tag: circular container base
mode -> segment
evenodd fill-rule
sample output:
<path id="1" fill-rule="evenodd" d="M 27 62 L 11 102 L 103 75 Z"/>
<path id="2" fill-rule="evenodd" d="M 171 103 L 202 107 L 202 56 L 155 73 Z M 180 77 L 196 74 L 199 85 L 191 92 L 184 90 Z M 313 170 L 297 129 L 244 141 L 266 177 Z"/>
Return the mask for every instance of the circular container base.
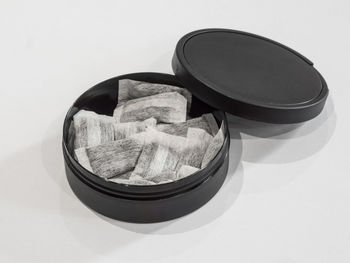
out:
<path id="1" fill-rule="evenodd" d="M 166 221 L 183 216 L 199 208 L 211 199 L 221 187 L 227 174 L 229 159 L 228 155 L 230 142 L 230 137 L 225 113 L 214 109 L 194 96 L 192 96 L 192 103 L 189 115 L 193 118 L 201 116 L 206 113 L 212 113 L 219 125 L 223 123 L 225 140 L 222 147 L 213 160 L 204 168 L 189 176 L 174 182 L 156 185 L 144 186 L 118 184 L 107 181 L 91 173 L 82 167 L 73 157 L 74 152 L 69 137 L 69 130 L 74 114 L 82 109 L 93 111 L 97 113 L 112 116 L 118 100 L 119 80 L 124 79 L 130 79 L 154 83 L 160 83 L 182 87 L 181 83 L 172 75 L 157 73 L 132 73 L 113 78 L 100 83 L 89 89 L 77 99 L 67 113 L 64 123 L 62 144 L 66 173 L 69 183 L 76 196 L 86 205 L 95 211 L 105 216 L 122 221 L 141 223 L 148 223 Z"/>

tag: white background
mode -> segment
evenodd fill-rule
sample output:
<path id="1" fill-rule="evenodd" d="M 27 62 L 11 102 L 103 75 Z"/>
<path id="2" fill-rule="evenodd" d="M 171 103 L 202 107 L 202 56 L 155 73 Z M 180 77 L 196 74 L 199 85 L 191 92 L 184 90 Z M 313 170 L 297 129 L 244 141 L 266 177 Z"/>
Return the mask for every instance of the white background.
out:
<path id="1" fill-rule="evenodd" d="M 151 1 L 26 1 L 0 0 L 0 147 L 0 262 L 256 262 L 350 262 L 350 171 L 349 108 L 350 14 L 349 1 Z M 170 63 L 177 40 L 188 31 L 207 27 L 233 28 L 266 36 L 289 46 L 309 58 L 323 75 L 329 85 L 330 95 L 324 110 L 316 119 L 300 125 L 271 125 L 246 121 L 231 116 L 232 145 L 229 175 L 222 189 L 209 203 L 197 211 L 180 219 L 158 224 L 136 225 L 110 220 L 91 211 L 74 196 L 65 178 L 61 148 L 61 133 L 64 114 L 79 95 L 91 86 L 108 78 L 126 73 L 148 71 L 172 73 Z"/>

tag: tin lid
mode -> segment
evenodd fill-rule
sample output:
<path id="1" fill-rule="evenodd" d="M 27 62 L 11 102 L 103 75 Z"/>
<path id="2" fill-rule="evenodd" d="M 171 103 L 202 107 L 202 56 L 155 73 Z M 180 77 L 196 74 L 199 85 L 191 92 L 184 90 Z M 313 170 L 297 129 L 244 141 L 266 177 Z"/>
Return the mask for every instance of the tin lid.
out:
<path id="1" fill-rule="evenodd" d="M 312 62 L 297 52 L 279 43 L 263 37 L 244 32 L 226 29 L 204 29 L 189 33 L 180 39 L 176 47 L 172 62 L 172 67 L 177 78 L 197 97 L 211 106 L 235 115 L 259 121 L 275 123 L 292 123 L 306 121 L 318 115 L 322 110 L 328 94 L 327 84 L 323 78 L 313 66 Z"/>

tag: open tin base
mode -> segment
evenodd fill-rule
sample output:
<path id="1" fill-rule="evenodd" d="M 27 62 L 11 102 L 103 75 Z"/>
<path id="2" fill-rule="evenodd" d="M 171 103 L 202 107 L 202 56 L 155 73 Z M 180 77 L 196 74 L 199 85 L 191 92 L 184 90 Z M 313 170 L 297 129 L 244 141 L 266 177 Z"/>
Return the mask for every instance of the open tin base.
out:
<path id="1" fill-rule="evenodd" d="M 174 182 L 157 185 L 150 185 L 144 186 L 119 184 L 107 181 L 91 173 L 83 168 L 73 157 L 68 138 L 68 131 L 71 120 L 75 113 L 82 109 L 91 110 L 101 114 L 111 115 L 117 103 L 118 89 L 118 79 L 130 79 L 156 83 L 162 83 L 182 87 L 181 83 L 172 75 L 157 73 L 135 73 L 117 77 L 103 82 L 93 87 L 80 96 L 67 113 L 64 123 L 63 134 L 63 151 L 67 178 L 73 191 L 80 200 L 86 205 L 97 212 L 111 218 L 128 222 L 143 223 L 159 222 L 169 220 L 183 216 L 201 207 L 215 195 L 222 185 L 226 177 L 229 163 L 229 151 L 230 137 L 225 112 L 216 111 L 208 105 L 193 97 L 191 110 L 189 114 L 192 117 L 200 116 L 205 113 L 212 112 L 218 123 L 224 122 L 225 126 L 224 134 L 225 138 L 223 146 L 217 155 L 208 166 L 189 176 Z"/>

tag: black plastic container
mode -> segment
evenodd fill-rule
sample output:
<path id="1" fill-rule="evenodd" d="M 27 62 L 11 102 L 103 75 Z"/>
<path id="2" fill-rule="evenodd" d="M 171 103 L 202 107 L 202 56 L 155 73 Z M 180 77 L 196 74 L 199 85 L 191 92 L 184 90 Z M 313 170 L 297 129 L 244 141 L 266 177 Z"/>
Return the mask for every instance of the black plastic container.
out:
<path id="1" fill-rule="evenodd" d="M 72 189 L 81 201 L 94 210 L 104 215 L 115 219 L 132 222 L 156 222 L 168 220 L 185 215 L 200 207 L 213 197 L 221 186 L 227 174 L 230 137 L 225 112 L 246 118 L 260 121 L 281 124 L 302 122 L 312 119 L 322 111 L 328 95 L 328 87 L 323 77 L 314 67 L 311 61 L 294 50 L 275 41 L 250 33 L 227 29 L 204 29 L 189 33 L 178 41 L 172 61 L 172 68 L 176 76 L 158 73 L 137 73 L 120 76 L 100 83 L 81 95 L 68 112 L 64 122 L 63 139 L 63 149 L 67 178 Z M 195 117 L 212 111 L 218 123 L 225 122 L 225 140 L 221 150 L 208 166 L 192 175 L 175 182 L 159 185 L 144 186 L 126 185 L 109 182 L 87 171 L 76 162 L 68 145 L 68 128 L 73 115 L 81 109 L 91 110 L 101 114 L 111 115 L 116 106 L 118 93 L 118 80 L 126 78 L 155 83 L 163 83 L 187 88 L 194 95 L 190 115 Z"/>
<path id="2" fill-rule="evenodd" d="M 82 167 L 74 158 L 68 142 L 68 132 L 70 123 L 75 113 L 82 109 L 91 110 L 100 114 L 111 115 L 116 106 L 118 91 L 118 80 L 124 78 L 155 83 L 163 83 L 182 87 L 181 83 L 172 75 L 157 73 L 134 73 L 113 78 L 96 85 L 80 96 L 69 110 L 64 121 L 63 134 L 63 151 L 67 178 L 72 189 L 78 198 L 86 205 L 99 213 L 111 218 L 124 221 L 142 223 L 158 222 L 173 219 L 187 214 L 202 206 L 212 198 L 220 188 L 226 178 L 229 160 L 229 147 L 230 139 L 225 112 L 215 110 L 208 105 L 193 97 L 192 105 L 190 113 L 191 118 L 198 116 L 212 111 L 219 125 L 222 121 L 226 124 L 224 132 L 225 138 L 223 146 L 218 154 L 207 167 L 190 176 L 171 183 L 143 186 L 119 184 L 107 181 L 91 173 Z"/>

